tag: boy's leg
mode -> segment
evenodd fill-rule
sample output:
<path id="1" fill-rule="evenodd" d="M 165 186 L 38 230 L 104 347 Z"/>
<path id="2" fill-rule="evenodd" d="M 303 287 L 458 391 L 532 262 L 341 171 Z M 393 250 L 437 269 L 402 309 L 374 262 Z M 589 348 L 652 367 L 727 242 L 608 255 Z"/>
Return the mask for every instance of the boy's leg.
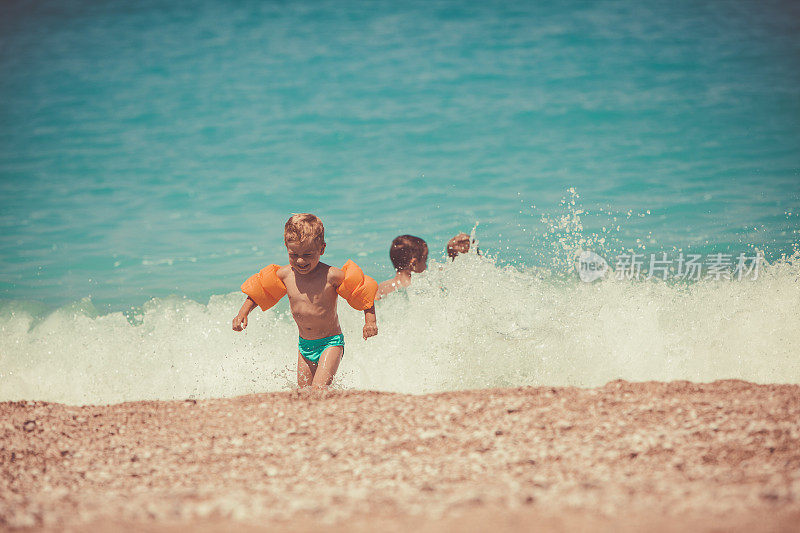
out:
<path id="1" fill-rule="evenodd" d="M 344 350 L 344 346 L 332 346 L 325 349 L 320 358 L 315 372 L 313 376 L 312 385 L 315 388 L 327 388 L 332 382 L 343 355 Z"/>
<path id="2" fill-rule="evenodd" d="M 298 350 L 297 380 L 299 388 L 304 388 L 310 386 L 313 381 L 317 365 L 310 362 L 303 357 Z"/>

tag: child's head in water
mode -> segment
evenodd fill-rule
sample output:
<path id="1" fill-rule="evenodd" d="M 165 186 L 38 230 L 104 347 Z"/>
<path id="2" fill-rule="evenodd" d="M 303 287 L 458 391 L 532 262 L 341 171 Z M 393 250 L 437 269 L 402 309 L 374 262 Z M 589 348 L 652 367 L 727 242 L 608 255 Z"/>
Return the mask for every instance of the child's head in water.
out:
<path id="1" fill-rule="evenodd" d="M 469 252 L 471 243 L 470 235 L 462 232 L 451 238 L 447 245 L 447 253 L 451 260 L 453 260 L 460 254 L 465 254 Z"/>
<path id="2" fill-rule="evenodd" d="M 421 273 L 427 268 L 428 250 L 427 243 L 422 239 L 418 237 L 410 235 L 402 235 L 395 238 L 392 242 L 390 249 L 390 259 L 396 271 L 401 272 L 408 272 Z"/>
<path id="3" fill-rule="evenodd" d="M 325 249 L 324 228 L 322 221 L 312 213 L 295 214 L 289 218 L 285 225 L 284 238 L 289 257 L 290 265 L 295 272 L 302 274 L 308 274 L 316 268 Z"/>
<path id="4" fill-rule="evenodd" d="M 400 288 L 408 287 L 411 283 L 412 275 L 424 272 L 427 268 L 428 250 L 427 243 L 421 238 L 410 235 L 400 235 L 393 240 L 390 249 L 390 259 L 396 271 L 396 276 L 379 284 L 376 299 L 380 299 L 390 293 Z"/>

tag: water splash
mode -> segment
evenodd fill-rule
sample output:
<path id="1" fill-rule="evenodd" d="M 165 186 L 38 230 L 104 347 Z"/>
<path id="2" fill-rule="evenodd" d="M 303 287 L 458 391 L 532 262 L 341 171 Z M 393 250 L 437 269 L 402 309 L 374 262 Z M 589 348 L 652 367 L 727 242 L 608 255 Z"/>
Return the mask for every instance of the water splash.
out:
<path id="1" fill-rule="evenodd" d="M 378 304 L 379 336 L 364 342 L 360 337 L 363 315 L 342 304 L 339 311 L 348 345 L 337 379 L 340 387 L 418 393 L 469 388 L 535 385 L 597 386 L 614 379 L 710 381 L 727 377 L 759 382 L 800 383 L 800 365 L 796 347 L 800 342 L 800 255 L 768 264 L 756 281 L 724 282 L 704 281 L 684 286 L 658 281 L 635 283 L 610 278 L 590 285 L 552 275 L 542 270 L 500 266 L 488 257 L 467 254 L 444 264 L 434 263 L 406 290 L 391 294 Z M 0 400 L 45 400 L 72 403 L 106 403 L 143 399 L 207 398 L 288 389 L 295 383 L 296 329 L 284 302 L 266 313 L 254 312 L 246 333 L 238 334 L 230 330 L 230 321 L 242 301 L 239 293 L 212 297 L 207 305 L 178 297 L 150 301 L 135 317 L 118 312 L 100 316 L 87 301 L 37 318 L 37 309 L 7 308 L 0 310 Z"/>

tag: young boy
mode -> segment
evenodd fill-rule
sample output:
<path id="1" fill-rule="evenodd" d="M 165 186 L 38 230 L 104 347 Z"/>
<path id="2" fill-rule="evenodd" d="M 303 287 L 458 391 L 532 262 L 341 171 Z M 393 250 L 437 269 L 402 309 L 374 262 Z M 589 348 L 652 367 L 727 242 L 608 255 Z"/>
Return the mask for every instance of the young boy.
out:
<path id="1" fill-rule="evenodd" d="M 378 287 L 376 300 L 396 290 L 411 285 L 411 273 L 421 273 L 427 269 L 428 249 L 427 243 L 421 238 L 410 235 L 402 235 L 395 238 L 392 242 L 389 253 L 391 261 L 396 271 L 396 275 L 392 279 L 382 282 Z"/>
<path id="2" fill-rule="evenodd" d="M 258 305 L 263 310 L 270 308 L 287 293 L 291 310 L 299 330 L 297 379 L 299 387 L 327 388 L 332 382 L 344 352 L 344 340 L 337 313 L 337 294 L 345 298 L 352 307 L 365 311 L 364 340 L 377 334 L 374 300 L 378 285 L 373 279 L 365 275 L 354 262 L 348 261 L 341 269 L 319 262 L 326 246 L 322 221 L 313 214 L 295 214 L 286 222 L 284 236 L 290 264 L 285 266 L 270 265 L 248 279 L 241 287 L 247 298 L 232 323 L 233 331 L 241 331 L 247 327 L 247 315 Z"/>

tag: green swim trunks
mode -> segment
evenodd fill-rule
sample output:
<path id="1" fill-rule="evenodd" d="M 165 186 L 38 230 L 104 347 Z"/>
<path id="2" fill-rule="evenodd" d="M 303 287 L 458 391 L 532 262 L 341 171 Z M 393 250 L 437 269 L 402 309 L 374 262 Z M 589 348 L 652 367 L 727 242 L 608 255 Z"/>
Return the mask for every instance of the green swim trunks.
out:
<path id="1" fill-rule="evenodd" d="M 318 339 L 309 340 L 299 337 L 298 346 L 301 355 L 310 362 L 317 363 L 324 350 L 329 347 L 338 346 L 345 346 L 343 334 L 335 335 Z"/>

